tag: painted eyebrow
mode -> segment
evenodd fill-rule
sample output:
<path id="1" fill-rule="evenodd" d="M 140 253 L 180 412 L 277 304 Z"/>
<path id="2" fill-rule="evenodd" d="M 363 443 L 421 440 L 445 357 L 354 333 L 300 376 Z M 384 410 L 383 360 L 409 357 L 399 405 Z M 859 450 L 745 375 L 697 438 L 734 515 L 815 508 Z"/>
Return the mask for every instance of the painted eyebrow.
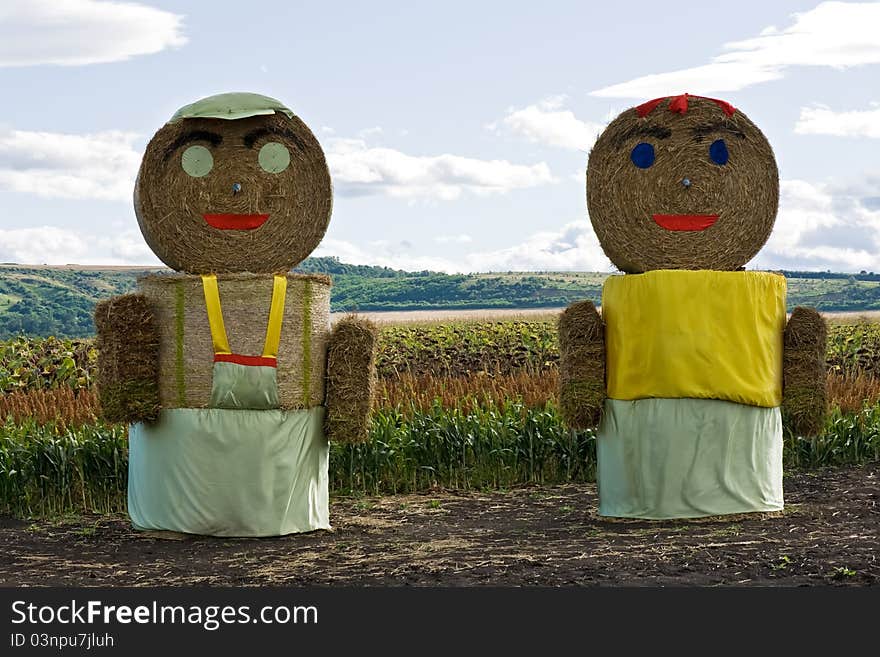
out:
<path id="1" fill-rule="evenodd" d="M 734 126 L 729 125 L 727 122 L 721 121 L 709 123 L 696 126 L 692 129 L 692 133 L 696 140 L 700 141 L 712 132 L 725 132 L 741 138 L 745 138 L 745 134 L 740 130 Z"/>
<path id="2" fill-rule="evenodd" d="M 284 137 L 292 141 L 302 152 L 306 151 L 306 147 L 302 140 L 290 129 L 278 126 L 270 126 L 266 127 L 259 127 L 245 135 L 243 139 L 244 145 L 250 149 L 256 141 L 262 137 L 269 135 L 276 135 Z"/>
<path id="3" fill-rule="evenodd" d="M 631 138 L 641 136 L 648 137 L 652 137 L 656 139 L 668 139 L 672 134 L 670 129 L 665 127 L 654 125 L 643 124 L 630 128 L 617 136 L 613 142 L 614 148 L 618 149 L 625 145 Z"/>
<path id="4" fill-rule="evenodd" d="M 204 141 L 208 142 L 213 146 L 219 145 L 222 141 L 222 136 L 216 133 L 203 130 L 192 130 L 180 136 L 171 144 L 165 149 L 164 156 L 164 160 L 168 160 L 175 151 L 184 145 L 194 141 Z"/>

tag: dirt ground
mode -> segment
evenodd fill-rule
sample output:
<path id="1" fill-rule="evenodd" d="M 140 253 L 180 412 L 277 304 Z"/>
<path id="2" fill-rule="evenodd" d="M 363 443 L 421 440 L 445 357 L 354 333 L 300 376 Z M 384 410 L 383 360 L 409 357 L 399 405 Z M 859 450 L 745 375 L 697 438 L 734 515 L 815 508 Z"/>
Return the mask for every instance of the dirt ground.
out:
<path id="1" fill-rule="evenodd" d="M 0 584 L 7 586 L 80 585 L 431 585 L 454 586 L 487 585 L 863 585 L 880 583 L 880 463 L 862 467 L 796 473 L 786 478 L 787 509 L 782 513 L 682 521 L 613 521 L 597 517 L 595 485 L 532 487 L 493 493 L 459 493 L 436 491 L 429 494 L 333 500 L 331 511 L 334 530 L 269 539 L 214 539 L 180 535 L 160 536 L 134 532 L 124 517 L 90 517 L 33 523 L 0 517 Z"/>

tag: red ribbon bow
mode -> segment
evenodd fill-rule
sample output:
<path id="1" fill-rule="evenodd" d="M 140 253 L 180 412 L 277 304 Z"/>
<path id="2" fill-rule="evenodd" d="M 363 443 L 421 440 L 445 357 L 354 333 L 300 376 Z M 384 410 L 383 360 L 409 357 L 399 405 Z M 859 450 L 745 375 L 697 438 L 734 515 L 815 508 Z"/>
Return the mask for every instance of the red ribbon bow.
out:
<path id="1" fill-rule="evenodd" d="M 736 110 L 730 103 L 722 100 L 684 93 L 678 96 L 670 96 L 658 98 L 647 102 L 635 107 L 638 117 L 643 118 L 649 114 L 659 105 L 664 101 L 668 99 L 670 100 L 668 107 L 670 111 L 682 114 L 686 113 L 688 109 L 688 98 L 699 98 L 711 101 L 720 107 L 727 116 L 732 116 Z"/>

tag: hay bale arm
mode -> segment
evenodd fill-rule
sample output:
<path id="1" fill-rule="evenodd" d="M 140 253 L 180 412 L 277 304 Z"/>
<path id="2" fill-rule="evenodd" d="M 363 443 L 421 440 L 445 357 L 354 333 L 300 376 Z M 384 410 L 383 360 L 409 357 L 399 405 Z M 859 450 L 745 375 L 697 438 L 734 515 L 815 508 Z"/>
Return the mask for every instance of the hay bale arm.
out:
<path id="1" fill-rule="evenodd" d="M 129 294 L 111 298 L 98 303 L 95 310 L 98 356 L 97 388 L 104 418 L 112 422 L 130 423 L 155 420 L 160 410 L 158 386 L 159 358 L 159 336 L 152 307 L 146 297 L 140 294 Z"/>
<path id="2" fill-rule="evenodd" d="M 604 324 L 594 305 L 589 300 L 570 305 L 561 315 L 558 326 L 560 357 L 560 408 L 564 422 L 573 429 L 588 429 L 598 425 L 606 394 L 605 379 L 605 361 Z"/>
<path id="3" fill-rule="evenodd" d="M 329 440 L 343 442 L 365 442 L 369 436 L 369 423 L 376 378 L 375 362 L 378 332 L 374 324 L 368 320 L 349 315 L 336 323 L 329 337 L 327 348 L 326 402 L 325 433 Z"/>
<path id="4" fill-rule="evenodd" d="M 827 328 L 823 319 L 815 309 L 797 306 L 793 311 L 784 331 L 783 370 L 783 413 L 792 430 L 796 435 L 810 437 L 819 435 L 823 431 L 826 414 L 826 364 Z"/>

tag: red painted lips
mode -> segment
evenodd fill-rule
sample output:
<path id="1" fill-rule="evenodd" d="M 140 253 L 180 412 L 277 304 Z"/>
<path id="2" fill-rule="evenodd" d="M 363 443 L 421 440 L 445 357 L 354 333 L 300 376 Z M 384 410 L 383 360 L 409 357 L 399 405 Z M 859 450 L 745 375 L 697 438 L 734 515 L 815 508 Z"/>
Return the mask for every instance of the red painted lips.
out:
<path id="1" fill-rule="evenodd" d="M 260 227 L 269 218 L 269 214 L 236 214 L 226 213 L 224 214 L 204 214 L 203 217 L 208 224 L 215 228 L 223 230 L 250 230 Z"/>
<path id="2" fill-rule="evenodd" d="M 703 215 L 660 214 L 654 214 L 653 219 L 658 225 L 665 229 L 675 231 L 702 231 L 714 224 L 718 218 L 717 214 Z"/>

